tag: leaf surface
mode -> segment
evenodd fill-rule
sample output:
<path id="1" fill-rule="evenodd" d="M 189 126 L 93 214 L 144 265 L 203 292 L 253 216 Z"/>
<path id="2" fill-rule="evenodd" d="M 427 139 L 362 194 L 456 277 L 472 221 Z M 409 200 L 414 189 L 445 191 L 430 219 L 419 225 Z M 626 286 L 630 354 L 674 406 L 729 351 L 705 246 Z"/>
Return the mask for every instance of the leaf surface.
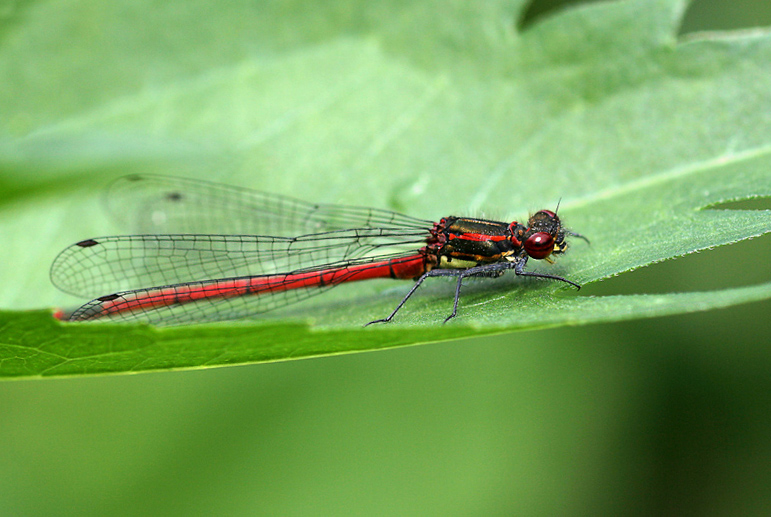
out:
<path id="1" fill-rule="evenodd" d="M 112 225 L 98 202 L 102 188 L 116 175 L 150 172 L 211 179 L 316 201 L 388 208 L 433 221 L 446 215 L 477 215 L 499 219 L 521 219 L 530 211 L 557 206 L 568 227 L 591 238 L 591 246 L 577 240 L 555 266 L 530 265 L 586 285 L 651 263 L 764 234 L 771 229 L 770 211 L 716 209 L 723 202 L 771 196 L 771 36 L 768 31 L 699 35 L 678 42 L 675 34 L 686 2 L 669 0 L 609 2 L 567 10 L 519 32 L 516 27 L 524 2 L 339 2 L 228 3 L 214 9 L 210 3 L 101 3 L 84 0 L 62 12 L 53 2 L 26 2 L 0 35 L 0 107 L 0 183 L 8 186 L 0 200 L 0 230 L 5 248 L 0 305 L 13 310 L 78 304 L 77 299 L 55 292 L 46 279 L 47 267 L 60 249 L 80 239 L 125 231 Z M 761 300 L 771 296 L 771 283 L 720 290 L 648 295 L 592 296 L 553 284 L 508 277 L 470 282 L 464 289 L 459 318 L 446 326 L 439 325 L 451 308 L 452 286 L 440 280 L 422 288 L 390 326 L 362 329 L 361 324 L 388 314 L 408 288 L 405 283 L 373 282 L 340 287 L 323 296 L 258 320 L 232 324 L 161 329 L 134 326 L 58 324 L 47 312 L 4 312 L 0 321 L 0 375 L 8 377 L 144 371 L 247 363 L 370 350 L 500 332 L 675 314 Z"/>

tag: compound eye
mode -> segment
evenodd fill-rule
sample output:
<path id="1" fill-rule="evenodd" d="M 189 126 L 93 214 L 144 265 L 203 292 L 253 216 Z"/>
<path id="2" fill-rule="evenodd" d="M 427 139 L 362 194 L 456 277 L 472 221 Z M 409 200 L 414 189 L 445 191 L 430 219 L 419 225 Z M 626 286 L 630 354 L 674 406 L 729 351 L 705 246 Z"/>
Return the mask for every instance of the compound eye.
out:
<path id="1" fill-rule="evenodd" d="M 554 251 L 554 238 L 551 234 L 544 232 L 537 232 L 527 238 L 524 244 L 524 248 L 528 255 L 535 259 L 543 259 L 549 256 Z"/>

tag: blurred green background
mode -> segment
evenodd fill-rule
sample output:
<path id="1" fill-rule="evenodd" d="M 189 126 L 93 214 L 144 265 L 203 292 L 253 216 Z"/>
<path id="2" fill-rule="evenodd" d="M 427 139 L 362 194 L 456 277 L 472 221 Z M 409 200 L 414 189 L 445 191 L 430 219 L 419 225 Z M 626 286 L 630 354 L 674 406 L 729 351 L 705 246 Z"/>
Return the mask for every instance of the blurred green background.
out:
<path id="1" fill-rule="evenodd" d="M 247 367 L 127 376 L 0 383 L 0 515 L 116 515 L 120 514 L 241 515 L 528 515 L 635 513 L 640 514 L 767 515 L 771 506 L 771 321 L 771 302 L 706 313 L 635 322 L 514 334 L 379 352 Z M 767 237 L 659 264 L 586 287 L 586 294 L 662 292 L 746 285 L 768 280 L 771 240 Z M 765 0 L 695 0 L 685 18 L 682 33 L 771 25 L 771 4 Z M 528 14 L 533 19 L 566 2 L 535 2 Z"/>

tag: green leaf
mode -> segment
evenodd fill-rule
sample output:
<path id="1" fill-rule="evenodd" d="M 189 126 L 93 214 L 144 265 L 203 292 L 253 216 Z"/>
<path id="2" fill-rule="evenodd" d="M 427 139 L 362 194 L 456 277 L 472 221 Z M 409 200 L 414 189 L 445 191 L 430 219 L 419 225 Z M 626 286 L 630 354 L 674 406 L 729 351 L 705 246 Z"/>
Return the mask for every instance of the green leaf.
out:
<path id="1" fill-rule="evenodd" d="M 771 196 L 771 72 L 771 35 L 767 32 L 701 35 L 678 41 L 675 33 L 686 2 L 658 0 L 608 2 L 564 11 L 520 32 L 516 27 L 523 1 L 328 2 L 212 3 L 82 2 L 61 11 L 52 3 L 30 2 L 11 14 L 0 34 L 0 99 L 0 184 L 0 230 L 7 259 L 1 272 L 0 306 L 17 309 L 0 315 L 0 375 L 8 377 L 85 374 L 204 367 L 344 353 L 519 330 L 666 315 L 746 303 L 771 297 L 771 284 L 717 290 L 648 295 L 590 296 L 553 284 L 506 277 L 470 282 L 464 289 L 459 318 L 442 327 L 452 303 L 452 286 L 438 281 L 421 288 L 392 325 L 363 329 L 362 324 L 390 313 L 409 285 L 384 281 L 345 286 L 279 313 L 235 324 L 156 329 L 139 325 L 59 324 L 46 311 L 23 312 L 19 310 L 83 303 L 53 290 L 45 273 L 56 252 L 76 240 L 122 231 L 109 223 L 97 199 L 110 178 L 139 171 L 205 178 L 330 203 L 346 203 L 393 209 L 428 219 L 467 214 L 504 219 L 526 218 L 528 211 L 557 206 L 570 228 L 591 238 L 591 246 L 577 240 L 555 266 L 530 265 L 586 285 L 647 264 L 770 232 L 771 211 L 716 209 L 721 202 Z"/>

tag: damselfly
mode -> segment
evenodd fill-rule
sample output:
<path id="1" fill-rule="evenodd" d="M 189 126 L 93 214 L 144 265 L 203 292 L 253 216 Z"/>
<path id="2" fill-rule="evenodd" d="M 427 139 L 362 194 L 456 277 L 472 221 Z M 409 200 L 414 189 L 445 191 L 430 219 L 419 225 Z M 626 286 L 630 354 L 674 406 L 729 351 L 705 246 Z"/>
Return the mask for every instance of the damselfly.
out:
<path id="1" fill-rule="evenodd" d="M 150 175 L 136 175 L 118 179 L 109 191 L 110 211 L 129 214 L 139 231 L 133 235 L 100 237 L 83 240 L 65 249 L 53 262 L 50 275 L 54 284 L 68 293 L 95 298 L 70 314 L 59 313 L 59 317 L 70 321 L 99 320 L 147 322 L 162 325 L 197 323 L 243 318 L 286 306 L 343 283 L 379 278 L 410 279 L 416 282 L 389 316 L 369 323 L 390 322 L 426 278 L 439 276 L 456 277 L 454 307 L 445 322 L 456 316 L 463 279 L 470 277 L 497 277 L 512 269 L 516 275 L 556 280 L 580 288 L 579 284 L 560 276 L 524 270 L 529 258 L 548 261 L 567 250 L 566 236 L 585 237 L 564 229 L 555 211 L 539 210 L 524 223 L 449 216 L 436 221 L 423 220 L 380 209 L 309 203 L 285 197 L 201 181 Z"/>

